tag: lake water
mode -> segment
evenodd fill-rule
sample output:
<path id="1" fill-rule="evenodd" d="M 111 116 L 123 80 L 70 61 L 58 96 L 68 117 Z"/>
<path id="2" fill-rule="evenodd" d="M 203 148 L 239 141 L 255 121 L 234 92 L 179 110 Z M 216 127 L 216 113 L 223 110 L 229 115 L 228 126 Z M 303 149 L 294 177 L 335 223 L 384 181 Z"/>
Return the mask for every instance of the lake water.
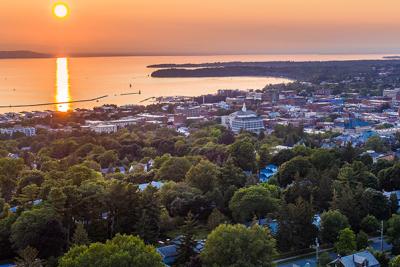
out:
<path id="1" fill-rule="evenodd" d="M 266 77 L 190 78 L 153 78 L 149 76 L 154 69 L 147 68 L 148 65 L 163 63 L 194 63 L 240 61 L 274 61 L 289 60 L 296 61 L 370 59 L 382 59 L 383 55 L 227 55 L 225 56 L 156 56 L 76 58 L 42 59 L 24 59 L 0 60 L 0 106 L 19 105 L 26 105 L 42 103 L 65 102 L 86 99 L 90 99 L 105 95 L 109 96 L 97 102 L 93 102 L 18 108 L 1 108 L 0 113 L 12 111 L 35 110 L 43 110 L 47 109 L 64 111 L 79 107 L 89 108 L 105 104 L 138 104 L 143 100 L 151 97 L 168 96 L 196 96 L 209 93 L 214 93 L 219 89 L 259 89 L 268 84 L 274 84 L 290 81 L 282 78 Z M 140 91 L 142 95 L 119 95 Z"/>

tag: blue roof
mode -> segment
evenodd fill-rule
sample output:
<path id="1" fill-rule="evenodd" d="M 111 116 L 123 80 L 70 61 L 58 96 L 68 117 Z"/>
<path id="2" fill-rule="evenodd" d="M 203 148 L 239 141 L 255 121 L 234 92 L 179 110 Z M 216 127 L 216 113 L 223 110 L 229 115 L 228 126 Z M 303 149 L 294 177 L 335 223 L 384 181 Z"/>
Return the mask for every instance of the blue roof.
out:
<path id="1" fill-rule="evenodd" d="M 257 221 L 258 225 L 263 226 L 267 226 L 272 234 L 274 235 L 278 233 L 278 222 L 277 220 L 265 219 L 260 219 L 258 220 Z M 245 226 L 250 227 L 252 225 L 253 221 L 245 223 Z"/>
<path id="2" fill-rule="evenodd" d="M 319 229 L 321 225 L 321 218 L 319 214 L 315 214 L 313 218 L 313 225 L 314 225 Z"/>
<path id="3" fill-rule="evenodd" d="M 362 251 L 357 253 L 343 257 L 339 258 L 334 261 L 340 261 L 344 266 L 345 267 L 351 267 L 364 266 L 364 264 L 362 264 L 366 262 L 369 264 L 365 265 L 371 267 L 376 267 L 380 266 L 380 265 L 376 258 L 368 251 Z"/>
<path id="4" fill-rule="evenodd" d="M 273 175 L 277 173 L 278 169 L 278 167 L 277 166 L 273 164 L 270 164 L 265 167 L 266 168 L 261 169 L 259 174 L 259 178 L 261 182 L 267 182 Z"/>
<path id="5" fill-rule="evenodd" d="M 143 191 L 150 185 L 158 189 L 159 189 L 165 184 L 161 182 L 152 181 L 151 183 L 147 183 L 141 184 L 139 186 L 139 190 L 142 191 Z"/>
<path id="6" fill-rule="evenodd" d="M 161 247 L 160 247 L 156 249 L 156 250 L 162 257 L 163 262 L 166 264 L 173 264 L 178 254 L 176 245 L 169 245 Z"/>
<path id="7" fill-rule="evenodd" d="M 178 245 L 182 242 L 180 241 L 182 236 L 179 236 L 172 241 L 174 244 L 169 245 L 157 248 L 156 250 L 162 257 L 163 262 L 168 265 L 172 264 L 175 262 L 176 258 L 178 255 Z M 196 253 L 200 253 L 204 248 L 205 242 L 204 240 L 199 240 L 196 245 L 195 250 Z"/>
<path id="8" fill-rule="evenodd" d="M 42 199 L 39 199 L 35 200 L 32 202 L 33 206 L 36 206 L 42 203 L 43 201 Z M 12 207 L 9 209 L 12 213 L 16 213 L 19 206 L 16 206 Z"/>

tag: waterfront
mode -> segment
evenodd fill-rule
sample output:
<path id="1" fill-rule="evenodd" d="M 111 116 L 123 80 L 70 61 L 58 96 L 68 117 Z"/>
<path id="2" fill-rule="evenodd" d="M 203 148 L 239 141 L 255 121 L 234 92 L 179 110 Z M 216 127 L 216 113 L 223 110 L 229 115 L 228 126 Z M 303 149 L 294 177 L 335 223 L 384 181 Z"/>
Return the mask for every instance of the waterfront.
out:
<path id="1" fill-rule="evenodd" d="M 383 55 L 229 55 L 225 56 L 163 56 L 76 58 L 46 59 L 30 59 L 0 60 L 0 105 L 25 105 L 41 103 L 61 102 L 92 98 L 104 95 L 110 96 L 98 102 L 74 104 L 64 104 L 60 106 L 52 106 L 21 108 L 8 108 L 0 110 L 1 113 L 11 111 L 55 109 L 62 111 L 79 107 L 85 107 L 89 108 L 103 104 L 139 104 L 142 100 L 152 97 L 181 95 L 188 96 L 197 96 L 203 94 L 214 93 L 219 89 L 260 89 L 269 84 L 288 82 L 289 80 L 280 78 L 264 77 L 192 78 L 151 78 L 150 73 L 155 70 L 147 68 L 148 65 L 163 63 L 196 63 L 234 61 L 311 61 L 365 59 L 382 59 Z M 135 95 L 119 96 L 124 93 L 138 92 L 140 90 L 142 95 Z"/>

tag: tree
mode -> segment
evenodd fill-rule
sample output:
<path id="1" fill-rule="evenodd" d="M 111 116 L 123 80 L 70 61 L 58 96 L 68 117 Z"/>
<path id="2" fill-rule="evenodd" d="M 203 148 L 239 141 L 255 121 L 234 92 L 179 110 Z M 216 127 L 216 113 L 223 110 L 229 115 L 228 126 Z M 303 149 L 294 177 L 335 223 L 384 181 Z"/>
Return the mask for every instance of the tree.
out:
<path id="1" fill-rule="evenodd" d="M 75 231 L 72 237 L 72 243 L 75 245 L 86 245 L 90 244 L 90 239 L 89 241 L 88 235 L 82 223 L 78 223 L 76 226 Z"/>
<path id="2" fill-rule="evenodd" d="M 367 188 L 363 193 L 361 199 L 361 207 L 364 211 L 366 214 L 370 214 L 373 215 L 380 220 L 385 219 L 389 216 L 389 204 L 388 199 L 384 196 L 382 192 L 375 190 L 371 188 Z"/>
<path id="3" fill-rule="evenodd" d="M 285 187 L 293 182 L 296 176 L 301 179 L 306 177 L 312 168 L 312 165 L 308 159 L 304 157 L 298 156 L 288 161 L 281 165 L 278 171 L 277 176 L 280 186 Z"/>
<path id="4" fill-rule="evenodd" d="M 367 215 L 367 216 L 363 218 L 360 225 L 362 230 L 367 233 L 373 235 L 377 233 L 380 227 L 380 224 L 378 220 L 375 216 L 371 215 Z"/>
<path id="5" fill-rule="evenodd" d="M 271 155 L 270 150 L 268 145 L 264 144 L 265 145 L 262 145 L 258 151 L 259 159 L 259 168 L 264 168 L 271 160 Z"/>
<path id="6" fill-rule="evenodd" d="M 339 212 L 341 211 L 335 210 L 330 210 L 321 214 L 321 236 L 323 241 L 327 243 L 334 244 L 332 243 L 336 242 L 338 233 L 342 230 L 349 227 L 349 223 L 347 217 L 344 215 Z"/>
<path id="7" fill-rule="evenodd" d="M 229 207 L 232 212 L 233 218 L 238 222 L 247 222 L 255 216 L 258 218 L 262 218 L 268 214 L 277 210 L 278 206 L 278 200 L 272 197 L 270 192 L 267 188 L 260 185 L 252 186 L 246 188 L 242 188 L 235 192 L 229 204 Z"/>
<path id="8" fill-rule="evenodd" d="M 318 266 L 323 267 L 327 266 L 332 260 L 332 259 L 329 253 L 327 252 L 323 252 L 319 257 L 319 261 Z"/>
<path id="9" fill-rule="evenodd" d="M 400 254 L 400 215 L 394 214 L 393 214 L 391 218 L 388 220 L 387 227 L 387 234 L 388 240 L 393 246 L 392 250 L 392 254 L 396 255 Z"/>
<path id="10" fill-rule="evenodd" d="M 17 215 L 13 214 L 9 214 L 11 215 L 1 219 L 0 220 L 0 259 L 8 259 L 13 257 L 14 253 L 10 239 L 11 231 L 11 227 L 17 218 Z"/>
<path id="11" fill-rule="evenodd" d="M 111 240 L 109 240 L 104 243 L 93 243 L 88 246 L 74 246 L 63 256 L 59 259 L 59 267 L 69 267 L 92 266 L 100 267 L 119 266 L 128 266 L 147 267 L 149 266 L 160 267 L 164 266 L 161 260 L 161 256 L 156 251 L 154 247 L 145 245 L 143 241 L 137 237 L 128 235 L 122 235 L 118 234 Z"/>
<path id="12" fill-rule="evenodd" d="M 100 164 L 102 168 L 106 168 L 110 166 L 110 165 L 114 165 L 116 164 L 118 160 L 118 156 L 116 151 L 110 150 L 109 150 L 98 156 L 97 160 Z"/>
<path id="13" fill-rule="evenodd" d="M 275 245 L 275 241 L 272 237 L 268 229 L 255 225 L 249 228 L 242 225 L 226 225 L 224 224 L 219 226 L 209 234 L 204 249 L 201 253 L 201 258 L 204 266 L 236 266 L 259 267 L 267 267 L 274 266 L 272 261 L 276 254 Z"/>
<path id="14" fill-rule="evenodd" d="M 212 190 L 216 187 L 219 171 L 218 166 L 212 163 L 207 160 L 203 160 L 196 165 L 191 167 L 189 171 L 187 172 L 185 180 L 189 185 L 199 189 L 204 193 L 208 192 Z"/>
<path id="15" fill-rule="evenodd" d="M 177 260 L 177 264 L 181 264 L 183 265 L 189 262 L 193 256 L 194 257 L 197 254 L 195 250 L 197 243 L 194 236 L 195 230 L 197 226 L 197 222 L 193 216 L 192 213 L 188 212 L 190 213 L 186 216 L 184 225 L 181 228 L 182 235 L 179 239 L 179 241 L 177 245 L 177 254 L 178 252 Z"/>
<path id="16" fill-rule="evenodd" d="M 199 189 L 191 187 L 184 183 L 179 183 L 169 182 L 164 185 L 161 189 L 160 194 L 161 203 L 166 207 L 170 216 L 175 217 L 175 216 L 186 217 L 189 212 L 190 211 L 197 219 L 202 220 L 208 218 L 209 214 L 212 212 L 213 206 L 209 199 L 205 196 L 202 193 Z"/>
<path id="17" fill-rule="evenodd" d="M 279 212 L 278 222 L 279 222 L 277 237 L 279 247 L 281 251 L 285 251 L 302 249 L 311 245 L 314 241 L 317 234 L 317 227 L 313 224 L 315 213 L 311 203 L 308 202 L 301 198 L 300 198 L 294 203 L 288 203 L 284 202 Z"/>
<path id="18" fill-rule="evenodd" d="M 221 189 L 221 191 L 225 191 L 229 186 L 235 186 L 239 188 L 244 186 L 246 182 L 246 176 L 243 172 L 241 168 L 237 167 L 232 159 L 228 159 L 224 164 L 220 170 L 220 174 L 218 177 L 218 184 Z"/>
<path id="19" fill-rule="evenodd" d="M 16 267 L 42 267 L 43 265 L 43 261 L 38 258 L 39 253 L 36 249 L 29 246 L 24 249 L 19 251 L 18 253 L 19 257 L 18 256 L 15 260 Z"/>
<path id="20" fill-rule="evenodd" d="M 369 240 L 368 236 L 364 231 L 360 231 L 357 235 L 356 239 L 357 245 L 357 250 L 361 250 L 367 248 L 369 245 Z"/>
<path id="21" fill-rule="evenodd" d="M 396 194 L 394 193 L 393 192 L 390 196 L 389 203 L 390 201 L 390 210 L 392 214 L 395 213 L 397 213 L 399 209 L 399 204 L 398 204 L 400 200 L 398 199 Z"/>
<path id="22" fill-rule="evenodd" d="M 369 138 L 365 144 L 366 149 L 373 150 L 377 152 L 385 152 L 389 149 L 388 148 L 382 139 L 378 136 L 373 136 Z"/>
<path id="23" fill-rule="evenodd" d="M 68 180 L 72 181 L 73 184 L 78 186 L 82 184 L 85 181 L 100 179 L 102 178 L 100 174 L 93 170 L 83 165 L 76 165 L 71 167 L 70 167 L 67 171 L 66 175 Z"/>
<path id="24" fill-rule="evenodd" d="M 191 167 L 191 163 L 190 162 L 187 158 L 183 157 L 172 157 L 168 159 L 163 163 L 158 171 L 158 175 L 159 179 L 167 181 L 169 180 L 177 182 L 182 181 Z"/>
<path id="25" fill-rule="evenodd" d="M 390 261 L 389 266 L 392 267 L 400 267 L 400 256 L 397 256 L 395 257 Z"/>
<path id="26" fill-rule="evenodd" d="M 46 258 L 50 256 L 58 256 L 62 251 L 66 244 L 65 239 L 65 230 L 62 226 L 60 221 L 57 215 L 53 209 L 46 207 L 42 207 L 40 208 L 22 212 L 21 214 L 11 227 L 11 234 L 10 239 L 16 249 L 23 249 L 29 246 L 36 248 L 42 257 Z"/>
<path id="27" fill-rule="evenodd" d="M 160 230 L 160 222 L 161 208 L 156 188 L 150 186 L 145 189 L 141 194 L 139 205 L 139 211 L 141 212 L 139 220 L 136 226 L 136 233 L 147 243 L 155 242 L 159 236 Z"/>
<path id="28" fill-rule="evenodd" d="M 333 185 L 334 190 L 333 197 L 331 205 L 331 209 L 336 209 L 340 211 L 344 215 L 348 218 L 349 222 L 352 227 L 358 227 L 362 218 L 367 215 L 362 208 L 360 209 L 361 206 L 360 201 L 362 195 L 364 191 L 363 186 L 359 185 L 354 188 L 350 187 L 349 183 L 342 183 L 335 181 Z"/>
<path id="29" fill-rule="evenodd" d="M 400 190 L 400 163 L 396 163 L 396 164 L 387 168 L 383 169 L 379 171 L 378 176 L 380 187 L 384 190 L 389 192 L 391 191 Z"/>
<path id="30" fill-rule="evenodd" d="M 311 156 L 310 159 L 315 168 L 321 171 L 330 168 L 334 164 L 335 160 L 334 155 L 329 151 L 325 149 L 318 149 L 314 151 Z"/>
<path id="31" fill-rule="evenodd" d="M 208 218 L 207 223 L 208 229 L 211 230 L 215 229 L 216 227 L 220 225 L 220 224 L 227 223 L 228 219 L 225 215 L 220 212 L 216 207 L 212 212 Z"/>
<path id="32" fill-rule="evenodd" d="M 41 186 L 44 181 L 44 173 L 40 171 L 34 170 L 30 170 L 28 171 L 22 171 L 19 176 L 18 182 L 17 193 L 20 193 L 25 186 L 32 185 Z"/>
<path id="33" fill-rule="evenodd" d="M 290 149 L 283 149 L 273 156 L 271 160 L 271 163 L 275 164 L 279 166 L 295 157 L 297 155 Z"/>
<path id="34" fill-rule="evenodd" d="M 17 178 L 19 174 L 25 167 L 23 160 L 21 159 L 0 158 L 0 195 L 8 202 L 12 199 L 12 195 L 17 184 Z"/>
<path id="35" fill-rule="evenodd" d="M 237 166 L 241 168 L 246 171 L 252 171 L 255 169 L 256 157 L 256 153 L 255 148 L 253 144 L 249 139 L 245 138 L 246 139 L 239 140 L 232 144 L 231 147 L 231 154 Z"/>
<path id="36" fill-rule="evenodd" d="M 335 248 L 336 252 L 343 256 L 354 252 L 357 248 L 356 237 L 353 231 L 349 228 L 345 228 L 339 232 L 339 235 L 338 240 L 335 244 Z"/>
<path id="37" fill-rule="evenodd" d="M 235 139 L 234 133 L 232 131 L 228 130 L 224 130 L 220 136 L 218 142 L 221 144 L 229 145 L 233 143 L 234 143 Z"/>

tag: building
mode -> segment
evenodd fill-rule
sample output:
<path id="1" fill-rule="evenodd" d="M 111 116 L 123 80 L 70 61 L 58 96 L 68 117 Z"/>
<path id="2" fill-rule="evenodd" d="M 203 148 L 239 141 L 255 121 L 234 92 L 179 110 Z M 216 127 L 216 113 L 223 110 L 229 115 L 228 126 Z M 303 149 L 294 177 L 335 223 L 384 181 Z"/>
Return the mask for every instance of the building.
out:
<path id="1" fill-rule="evenodd" d="M 271 177 L 277 173 L 278 169 L 278 167 L 277 166 L 273 164 L 269 164 L 264 168 L 260 170 L 259 176 L 260 182 L 267 182 Z"/>
<path id="2" fill-rule="evenodd" d="M 374 256 L 368 251 L 362 251 L 357 253 L 343 257 L 339 257 L 335 260 L 328 264 L 328 266 L 336 267 L 380 267 L 380 264 Z"/>
<path id="3" fill-rule="evenodd" d="M 383 90 L 383 97 L 385 97 L 389 98 L 393 100 L 399 100 L 400 96 L 400 88 L 397 88 L 393 89 L 387 89 Z"/>
<path id="4" fill-rule="evenodd" d="M 221 124 L 228 128 L 229 128 L 236 134 L 243 130 L 259 134 L 260 132 L 264 131 L 265 127 L 264 126 L 263 119 L 254 112 L 246 109 L 246 105 L 244 103 L 242 110 L 233 113 L 227 116 L 223 116 L 221 119 Z"/>
<path id="5" fill-rule="evenodd" d="M 105 133 L 110 134 L 108 133 L 113 133 L 117 132 L 117 125 L 111 124 L 101 124 L 97 125 L 91 125 L 90 128 L 93 131 L 97 133 Z"/>
<path id="6" fill-rule="evenodd" d="M 175 108 L 175 114 L 181 114 L 187 117 L 196 117 L 200 116 L 201 108 L 201 107 L 197 105 L 198 106 L 179 106 Z"/>
<path id="7" fill-rule="evenodd" d="M 168 266 L 172 265 L 176 260 L 178 256 L 179 244 L 180 246 L 181 242 L 182 236 L 179 236 L 173 240 L 172 241 L 170 245 L 163 246 L 156 249 L 157 252 L 161 255 L 163 263 L 167 265 Z M 194 249 L 195 253 L 199 254 L 204 248 L 205 244 L 205 240 L 198 240 L 196 245 Z"/>
<path id="8" fill-rule="evenodd" d="M 21 133 L 27 136 L 35 136 L 36 134 L 36 129 L 32 127 L 16 127 L 12 128 L 0 128 L 0 134 L 2 134 L 12 136 L 17 133 Z"/>

